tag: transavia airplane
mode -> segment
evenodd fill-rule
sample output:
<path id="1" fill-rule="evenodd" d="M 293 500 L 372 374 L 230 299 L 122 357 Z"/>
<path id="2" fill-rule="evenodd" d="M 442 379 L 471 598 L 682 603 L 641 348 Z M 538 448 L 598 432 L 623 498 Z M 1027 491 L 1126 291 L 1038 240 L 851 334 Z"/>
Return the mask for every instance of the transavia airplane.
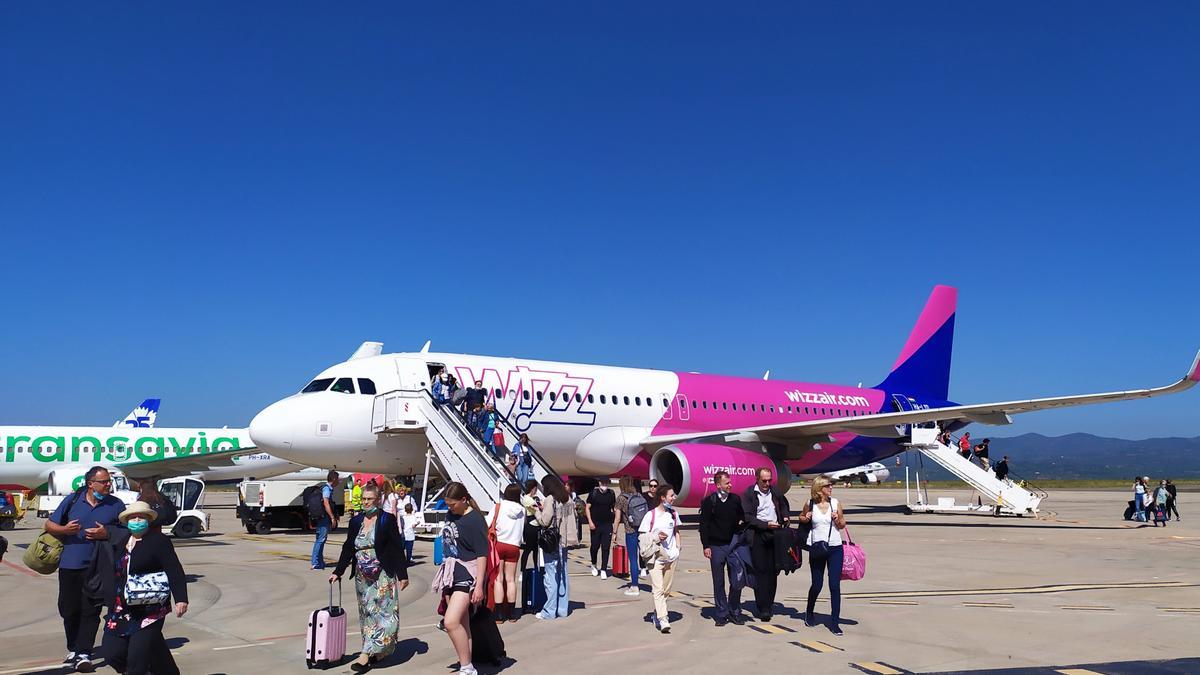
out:
<path id="1" fill-rule="evenodd" d="M 46 484 L 52 494 L 63 494 L 79 486 L 87 469 L 96 464 L 117 468 L 130 477 L 167 476 L 195 473 L 210 482 L 237 480 L 249 476 L 264 478 L 296 471 L 304 467 L 255 450 L 245 429 L 189 429 L 153 428 L 161 399 L 148 399 L 111 427 L 0 426 L 0 487 L 36 489 Z"/>
<path id="2" fill-rule="evenodd" d="M 423 464 L 427 440 L 420 434 L 374 434 L 371 427 L 377 391 L 428 389 L 434 374 L 444 367 L 467 387 L 480 380 L 497 409 L 520 431 L 526 432 L 543 457 L 559 474 L 583 476 L 652 475 L 677 487 L 681 505 L 696 505 L 712 472 L 729 470 L 737 488 L 750 484 L 756 467 L 772 465 L 783 486 L 791 475 L 833 472 L 877 461 L 903 452 L 910 426 L 940 421 L 951 431 L 971 423 L 1008 424 L 1015 413 L 1156 396 L 1186 390 L 1200 380 L 1200 353 L 1180 382 L 1154 389 L 965 405 L 947 399 L 957 290 L 939 285 L 933 292 L 887 378 L 869 388 L 509 358 L 430 352 L 382 354 L 382 343 L 364 343 L 349 360 L 325 369 L 299 392 L 262 410 L 249 425 L 256 447 L 305 466 L 327 466 L 345 471 L 413 474 Z"/>

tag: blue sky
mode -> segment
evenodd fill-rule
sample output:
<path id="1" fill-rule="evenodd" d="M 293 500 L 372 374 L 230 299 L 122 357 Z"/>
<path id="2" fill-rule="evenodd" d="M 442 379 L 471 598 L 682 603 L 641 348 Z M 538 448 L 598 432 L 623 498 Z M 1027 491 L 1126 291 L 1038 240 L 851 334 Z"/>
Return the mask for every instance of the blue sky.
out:
<path id="1" fill-rule="evenodd" d="M 5 5 L 0 8 L 0 128 L 0 221 L 5 320 L 0 423 L 109 424 L 148 394 L 164 397 L 161 425 L 239 425 L 369 338 L 403 352 L 432 339 L 435 349 L 722 373 L 871 385 L 883 378 L 934 283 L 961 289 L 951 395 L 963 403 L 1161 385 L 1179 378 L 1200 346 L 1199 273 L 1200 52 L 1195 46 L 1200 10 L 1194 3 L 762 3 L 750 8 L 698 3 L 405 4 L 215 3 L 182 5 Z M 1086 431 L 1115 436 L 1200 435 L 1200 392 L 1163 399 L 1030 415 L 996 434 Z"/>

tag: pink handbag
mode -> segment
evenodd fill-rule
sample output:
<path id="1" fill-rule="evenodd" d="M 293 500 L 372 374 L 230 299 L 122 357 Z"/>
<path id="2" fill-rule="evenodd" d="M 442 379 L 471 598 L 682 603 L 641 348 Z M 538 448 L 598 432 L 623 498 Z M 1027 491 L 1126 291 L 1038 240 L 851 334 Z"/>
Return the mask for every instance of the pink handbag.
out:
<path id="1" fill-rule="evenodd" d="M 841 575 L 841 580 L 860 580 L 865 576 L 866 568 L 866 555 L 862 548 L 851 541 L 848 528 L 845 528 L 846 540 L 843 544 L 843 563 Z"/>

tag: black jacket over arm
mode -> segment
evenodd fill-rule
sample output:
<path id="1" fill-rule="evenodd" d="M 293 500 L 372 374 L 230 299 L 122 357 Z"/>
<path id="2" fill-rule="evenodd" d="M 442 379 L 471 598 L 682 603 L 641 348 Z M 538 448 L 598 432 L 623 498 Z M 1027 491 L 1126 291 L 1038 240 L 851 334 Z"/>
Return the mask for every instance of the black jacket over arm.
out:
<path id="1" fill-rule="evenodd" d="M 767 523 L 758 519 L 757 514 L 759 499 L 757 485 L 752 485 L 742 494 L 742 501 L 747 527 L 758 530 L 769 530 Z M 783 494 L 773 485 L 771 489 L 771 496 L 775 503 L 779 524 L 783 526 L 784 521 L 790 517 L 789 505 Z"/>
<path id="2" fill-rule="evenodd" d="M 173 547 L 171 540 L 165 535 L 151 530 L 144 535 L 130 554 L 129 573 L 135 575 L 157 572 L 165 572 L 170 584 L 171 594 L 175 602 L 188 603 L 186 575 Z M 126 529 L 113 529 L 107 546 L 98 551 L 97 560 L 99 564 L 108 565 L 112 573 L 101 576 L 106 606 L 111 608 L 115 605 L 116 591 L 116 566 L 125 554 L 125 547 L 130 535 Z"/>
<path id="3" fill-rule="evenodd" d="M 375 538 L 375 553 L 382 565 L 383 570 L 395 579 L 408 580 L 407 569 L 409 561 L 407 560 L 402 536 L 398 529 L 396 517 L 386 512 L 380 511 L 376 519 Z M 362 527 L 364 516 L 360 514 L 351 519 L 348 530 L 334 574 L 340 578 L 348 567 L 352 568 L 351 577 L 355 563 L 355 541 Z"/>

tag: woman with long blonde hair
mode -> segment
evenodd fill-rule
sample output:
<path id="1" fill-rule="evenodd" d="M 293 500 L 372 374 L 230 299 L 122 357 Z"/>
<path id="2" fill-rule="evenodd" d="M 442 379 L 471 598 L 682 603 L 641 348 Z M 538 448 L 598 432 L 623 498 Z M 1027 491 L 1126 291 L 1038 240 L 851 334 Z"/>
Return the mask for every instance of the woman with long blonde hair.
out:
<path id="1" fill-rule="evenodd" d="M 823 475 L 812 479 L 811 498 L 805 505 L 800 515 L 800 522 L 808 524 L 807 543 L 811 576 L 811 584 L 808 595 L 805 622 L 810 627 L 815 626 L 814 610 L 816 601 L 822 589 L 826 568 L 828 572 L 831 605 L 830 630 L 836 635 L 843 635 L 840 625 L 840 583 L 844 557 L 841 531 L 847 526 L 840 502 L 832 497 L 833 483 L 829 477 Z"/>

